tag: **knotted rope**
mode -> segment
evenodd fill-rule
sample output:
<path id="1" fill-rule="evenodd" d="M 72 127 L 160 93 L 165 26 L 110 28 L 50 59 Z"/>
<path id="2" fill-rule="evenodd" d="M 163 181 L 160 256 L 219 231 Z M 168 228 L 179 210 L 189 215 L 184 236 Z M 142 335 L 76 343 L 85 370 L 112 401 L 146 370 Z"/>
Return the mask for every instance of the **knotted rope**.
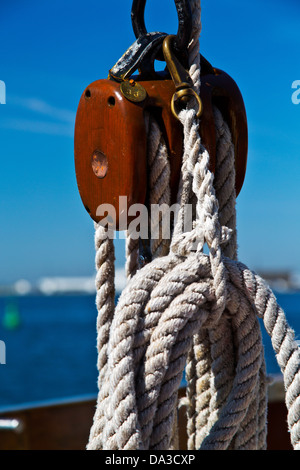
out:
<path id="1" fill-rule="evenodd" d="M 170 449 L 176 446 L 176 413 L 178 402 L 178 391 L 185 367 L 187 381 L 188 449 L 266 449 L 266 412 L 267 404 L 264 354 L 258 317 L 262 319 L 271 340 L 284 380 L 289 429 L 294 449 L 300 449 L 300 352 L 291 329 L 271 290 L 260 277 L 237 260 L 235 216 L 234 167 L 234 151 L 229 129 L 219 110 L 215 109 L 215 116 L 218 145 L 215 179 L 209 169 L 209 155 L 200 142 L 199 125 L 194 109 L 186 109 L 179 114 L 184 130 L 184 150 L 179 198 L 180 208 L 168 252 L 165 244 L 152 245 L 153 261 L 138 269 L 139 245 L 129 237 L 127 246 L 129 282 L 114 307 L 114 257 L 113 242 L 102 226 L 96 225 L 97 309 L 99 389 L 97 407 L 87 449 L 109 450 Z M 167 191 L 158 191 L 159 181 L 166 187 L 169 175 L 165 145 L 151 116 L 149 122 L 149 165 L 153 186 L 157 192 L 153 200 L 159 201 Z M 190 73 L 198 92 L 200 84 L 199 59 L 200 1 L 191 1 L 195 19 L 190 50 Z M 197 217 L 190 233 L 183 230 L 184 207 L 193 201 Z M 205 243 L 209 248 L 209 255 L 204 253 Z"/>

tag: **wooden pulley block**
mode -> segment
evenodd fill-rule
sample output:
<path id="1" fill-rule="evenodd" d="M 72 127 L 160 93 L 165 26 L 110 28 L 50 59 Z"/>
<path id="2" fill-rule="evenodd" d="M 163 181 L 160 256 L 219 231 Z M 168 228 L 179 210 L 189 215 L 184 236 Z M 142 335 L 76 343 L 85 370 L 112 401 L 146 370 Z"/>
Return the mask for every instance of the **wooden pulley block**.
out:
<path id="1" fill-rule="evenodd" d="M 201 68 L 203 75 L 201 78 L 201 90 L 200 94 L 203 103 L 203 107 L 212 105 L 218 108 L 221 112 L 225 120 L 229 127 L 231 134 L 235 152 L 235 181 L 236 196 L 240 193 L 243 185 L 246 172 L 248 151 L 248 132 L 247 117 L 244 103 L 242 95 L 235 81 L 225 72 L 217 68 L 212 67 L 210 63 L 202 57 L 201 64 Z M 200 126 L 205 125 L 205 116 L 202 116 Z"/>
<path id="2" fill-rule="evenodd" d="M 84 92 L 80 100 L 76 116 L 75 131 L 75 165 L 78 187 L 83 203 L 93 220 L 99 222 L 104 215 L 99 209 L 99 205 L 110 204 L 116 209 L 116 220 L 112 221 L 117 230 L 125 230 L 130 220 L 126 211 L 134 204 L 145 204 L 147 189 L 147 133 L 145 115 L 147 111 L 154 113 L 166 140 L 172 165 L 171 186 L 176 186 L 179 177 L 182 148 L 182 127 L 172 114 L 170 108 L 171 99 L 175 89 L 171 80 L 144 81 L 142 85 L 146 98 L 142 101 L 133 101 L 126 98 L 120 89 L 120 83 L 107 79 L 103 79 L 92 83 Z M 133 94 L 138 91 L 135 84 L 128 84 Z M 124 207 L 120 207 L 120 196 L 124 196 L 121 201 L 128 204 Z"/>
<path id="3" fill-rule="evenodd" d="M 125 230 L 132 219 L 128 215 L 129 208 L 135 204 L 147 204 L 147 137 L 146 112 L 152 113 L 158 122 L 168 147 L 171 170 L 171 184 L 172 203 L 176 202 L 176 198 L 183 154 L 183 126 L 171 111 L 171 101 L 176 89 L 171 79 L 142 80 L 140 76 L 119 82 L 112 79 L 99 80 L 90 84 L 82 94 L 76 115 L 74 148 L 76 177 L 81 198 L 84 206 L 94 221 L 98 222 L 107 216 L 108 208 L 113 205 L 114 211 L 113 216 L 109 223 L 115 230 Z M 203 107 L 200 123 L 200 132 L 203 144 L 209 152 L 211 160 L 211 171 L 215 170 L 216 141 L 213 105 L 218 106 L 230 128 L 235 148 L 236 160 L 236 192 L 240 191 L 245 176 L 247 156 L 247 122 L 245 109 L 242 97 L 235 82 L 221 70 L 215 69 L 206 61 L 202 59 L 201 91 L 200 95 Z"/>

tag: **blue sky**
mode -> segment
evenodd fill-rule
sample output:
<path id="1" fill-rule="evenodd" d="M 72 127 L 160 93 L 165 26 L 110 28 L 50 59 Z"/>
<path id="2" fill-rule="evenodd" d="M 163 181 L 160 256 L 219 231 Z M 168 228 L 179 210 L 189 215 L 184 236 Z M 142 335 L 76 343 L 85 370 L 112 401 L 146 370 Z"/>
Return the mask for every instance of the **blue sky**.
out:
<path id="1" fill-rule="evenodd" d="M 0 31 L 0 79 L 6 83 L 6 105 L 0 105 L 0 156 L 1 160 L 0 183 L 0 283 L 12 282 L 21 278 L 35 280 L 42 276 L 78 276 L 94 274 L 93 224 L 83 207 L 77 189 L 73 159 L 73 133 L 76 110 L 81 93 L 88 84 L 97 79 L 106 78 L 107 72 L 134 40 L 130 18 L 131 0 L 118 0 L 107 2 L 87 0 L 83 1 L 1 0 Z M 214 65 L 223 69 L 235 79 L 241 89 L 247 110 L 249 130 L 249 148 L 247 172 L 244 186 L 238 200 L 238 225 L 239 259 L 254 269 L 291 269 L 300 272 L 300 250 L 299 246 L 300 220 L 299 214 L 300 186 L 300 106 L 292 103 L 292 83 L 300 78 L 299 50 L 300 46 L 300 3 L 296 0 L 255 0 L 242 2 L 237 0 L 202 0 L 202 21 L 201 52 Z M 177 33 L 176 11 L 172 0 L 147 0 L 146 23 L 149 31 L 160 30 L 169 33 Z M 117 244 L 117 264 L 124 262 L 123 243 Z"/>

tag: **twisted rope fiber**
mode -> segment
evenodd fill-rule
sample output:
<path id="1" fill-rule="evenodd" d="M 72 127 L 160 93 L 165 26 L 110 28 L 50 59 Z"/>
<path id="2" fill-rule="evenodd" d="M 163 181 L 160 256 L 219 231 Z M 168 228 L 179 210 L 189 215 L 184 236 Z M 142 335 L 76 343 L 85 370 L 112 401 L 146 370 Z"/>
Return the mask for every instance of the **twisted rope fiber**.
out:
<path id="1" fill-rule="evenodd" d="M 107 344 L 109 336 L 109 331 L 114 313 L 114 299 L 115 295 L 114 282 L 114 245 L 112 240 L 101 225 L 95 224 L 95 230 L 96 265 L 97 273 L 96 279 L 97 297 L 96 301 L 98 313 L 97 330 L 98 368 L 99 372 L 98 385 L 99 389 L 96 412 L 94 418 L 96 425 L 91 428 L 90 441 L 94 438 L 94 433 L 101 433 L 102 426 L 105 420 L 104 410 L 106 405 L 106 399 L 109 394 L 105 378 L 107 359 Z M 150 178 L 149 184 L 151 189 L 150 194 L 150 204 L 163 204 L 170 205 L 170 189 L 168 185 L 170 176 L 170 166 L 167 153 L 167 148 L 157 123 L 152 115 L 146 115 L 146 121 L 149 129 L 148 148 L 148 159 Z M 131 237 L 131 233 L 127 233 L 126 244 L 126 273 L 129 280 L 134 275 L 139 268 L 139 239 Z M 167 252 L 169 245 L 169 241 L 162 239 L 160 231 L 160 237 L 151 244 L 152 257 L 161 256 Z M 102 445 L 98 448 L 101 449 Z"/>
<path id="2" fill-rule="evenodd" d="M 233 381 L 235 361 L 231 328 L 226 318 L 220 320 L 216 328 L 204 333 L 196 334 L 193 339 L 193 346 L 189 354 L 186 371 L 188 405 L 188 449 L 199 448 L 208 430 L 217 418 L 217 414 L 227 397 Z M 236 257 L 237 249 L 236 245 L 235 214 L 235 177 L 234 160 L 232 140 L 228 129 L 220 113 L 215 109 L 215 115 L 217 139 L 217 156 L 215 182 L 217 199 L 220 205 L 219 212 L 219 219 L 221 224 L 232 229 L 233 233 L 229 242 L 221 247 L 223 254 L 227 256 Z M 190 72 L 196 93 L 200 93 L 200 81 L 199 40 L 201 29 L 201 9 L 199 0 L 193 0 L 191 4 L 193 15 L 193 28 L 189 50 Z"/>
<path id="3" fill-rule="evenodd" d="M 187 391 L 189 401 L 188 414 L 188 434 L 189 438 L 188 447 L 192 449 L 199 448 L 204 437 L 215 421 L 232 385 L 235 362 L 235 352 L 233 346 L 232 328 L 226 318 L 221 318 L 216 328 L 211 329 L 205 334 L 195 335 L 193 340 L 194 345 L 190 352 L 187 365 L 186 376 L 188 384 Z M 216 193 L 219 204 L 219 219 L 221 225 L 229 227 L 233 231 L 229 242 L 221 246 L 222 254 L 237 259 L 235 199 L 235 164 L 232 141 L 228 127 L 219 112 L 215 110 L 216 131 L 217 135 L 217 156 L 215 180 Z M 195 90 L 199 92 L 200 84 L 199 43 L 198 39 L 201 31 L 200 2 L 196 0 L 192 2 L 194 23 L 190 51 L 190 73 L 193 78 Z M 259 421 L 264 424 L 264 434 L 266 430 L 266 404 L 265 381 L 261 379 L 261 393 L 264 398 L 259 404 Z M 263 443 L 263 433 L 258 428 L 257 433 Z M 246 416 L 244 422 L 251 426 L 251 421 Z"/>
<path id="4" fill-rule="evenodd" d="M 175 278 L 177 282 L 176 283 L 178 284 L 177 278 L 178 280 L 178 275 L 176 274 Z M 124 372 L 123 370 L 122 373 L 119 375 L 123 376 L 123 372 Z M 156 348 L 156 346 L 154 349 L 155 352 Z M 117 384 L 114 384 L 114 388 L 115 386 Z M 189 281 L 190 282 L 191 282 L 190 278 Z M 136 427 L 135 425 L 134 427 Z M 189 271 L 188 272 L 189 274 Z M 164 338 L 164 335 L 163 336 Z"/>
<path id="5" fill-rule="evenodd" d="M 194 336 L 194 344 L 189 355 L 186 371 L 188 404 L 188 448 L 193 449 L 199 448 L 206 434 L 216 420 L 219 412 L 226 400 L 232 386 L 236 359 L 236 353 L 234 349 L 234 339 L 230 320 L 224 314 L 216 327 Z M 237 255 L 236 235 L 235 188 L 234 149 L 229 129 L 218 109 L 214 109 L 217 139 L 217 157 L 214 184 L 219 205 L 219 218 L 221 224 L 232 229 L 232 235 L 229 242 L 221 246 L 223 255 L 236 259 Z"/>
<path id="6" fill-rule="evenodd" d="M 177 394 L 187 358 L 190 378 L 188 399 L 189 405 L 189 448 L 212 449 L 246 448 L 251 449 L 265 448 L 265 433 L 266 385 L 262 342 L 257 317 L 261 317 L 272 342 L 278 363 L 283 373 L 288 411 L 288 421 L 293 448 L 300 449 L 299 402 L 300 387 L 299 376 L 300 353 L 291 330 L 273 294 L 261 278 L 236 260 L 234 197 L 231 190 L 232 186 L 216 174 L 216 196 L 213 186 L 213 177 L 208 169 L 209 157 L 201 145 L 195 111 L 189 110 L 180 114 L 184 128 L 185 144 L 180 195 L 182 207 L 191 197 L 191 185 L 197 200 L 198 220 L 193 231 L 187 234 L 182 233 L 181 213 L 174 231 L 169 254 L 153 261 L 135 274 L 123 292 L 115 310 L 113 304 L 113 245 L 106 238 L 102 227 L 96 227 L 96 263 L 98 268 L 97 281 L 99 394 L 88 449 L 168 449 L 171 445 Z M 221 323 L 223 332 L 230 332 L 230 339 L 235 346 L 226 356 L 218 354 L 223 340 L 216 335 Z M 219 380 L 217 362 L 221 371 L 227 359 L 230 363 L 225 382 Z M 202 253 L 205 241 L 210 245 L 209 256 Z M 204 394 L 192 395 L 191 390 L 199 391 L 201 381 Z M 226 126 L 217 124 L 218 129 L 224 128 L 220 135 L 226 135 Z M 226 155 L 232 154 L 232 146 L 227 145 Z M 197 251 L 193 250 L 197 240 Z"/>
<path id="7" fill-rule="evenodd" d="M 165 208 L 170 206 L 171 197 L 169 184 L 170 178 L 170 164 L 168 158 L 168 154 L 167 147 L 158 124 L 154 118 L 150 113 L 146 113 L 145 118 L 148 138 L 147 147 L 147 156 L 149 180 L 148 182 L 149 190 L 149 205 L 150 209 L 153 205 L 157 205 L 161 208 Z M 169 240 L 163 237 L 163 231 L 162 222 L 164 215 L 163 210 L 156 226 L 151 226 L 151 221 L 156 220 L 151 214 L 150 210 L 149 219 L 149 223 L 153 237 L 150 242 L 150 249 L 153 258 L 166 255 L 169 250 Z M 129 279 L 134 275 L 139 268 L 139 239 L 127 232 L 126 243 L 126 274 Z"/>
<path id="8" fill-rule="evenodd" d="M 128 324 L 127 336 L 115 337 L 109 357 L 109 362 L 114 364 L 114 370 L 110 370 L 110 381 L 113 404 L 114 413 L 111 418 L 115 425 L 109 430 L 105 447 L 109 449 L 131 449 L 142 448 L 141 433 L 148 437 L 154 407 L 162 408 L 159 391 L 171 384 L 172 391 L 177 388 L 185 362 L 181 355 L 187 355 L 192 334 L 205 326 L 205 321 L 211 322 L 210 306 L 214 301 L 214 292 L 212 279 L 209 275 L 211 267 L 207 255 L 193 254 L 192 258 L 176 265 L 176 269 L 165 275 L 166 262 L 165 258 L 159 258 L 139 271 L 122 295 L 122 300 L 117 307 L 121 317 L 114 316 L 113 326 Z M 294 410 L 299 390 L 299 349 L 294 341 L 294 336 L 285 319 L 284 314 L 276 302 L 274 295 L 264 283 L 261 278 L 241 264 L 228 259 L 224 259 L 229 278 L 229 292 L 228 309 L 237 323 L 248 319 L 250 310 L 255 310 L 257 315 L 263 318 L 264 324 L 272 339 L 272 343 L 284 376 L 288 399 L 289 419 L 293 445 L 299 446 L 299 410 Z M 213 432 L 209 435 L 203 448 L 216 448 L 216 443 L 224 445 L 222 426 L 225 426 L 227 437 L 230 429 L 232 435 L 245 413 L 245 391 L 249 403 L 249 383 L 253 393 L 257 380 L 257 376 L 262 360 L 261 345 L 251 341 L 252 326 L 247 325 L 244 341 L 246 353 L 241 355 L 237 369 L 241 373 L 236 375 L 234 386 L 227 404 L 222 413 L 225 417 L 225 425 L 221 418 Z M 139 375 L 144 375 L 144 380 L 137 380 L 139 393 L 130 393 L 130 389 L 135 387 L 135 373 L 131 372 L 129 381 L 125 371 L 134 371 L 134 354 L 129 350 L 135 351 L 133 332 L 136 328 L 137 345 L 141 348 L 138 325 L 141 321 L 139 315 L 141 311 L 147 312 L 148 321 L 152 324 L 163 325 L 163 330 L 158 329 L 151 342 L 148 354 L 149 360 L 144 362 L 145 375 L 140 368 Z M 149 448 L 163 448 L 157 442 L 157 428 L 162 426 L 170 414 L 157 425 L 153 436 L 154 444 Z M 138 308 L 128 304 L 128 297 L 132 298 L 132 289 L 139 299 Z M 164 310 L 161 318 L 156 312 L 155 304 L 161 297 L 164 301 L 159 303 Z M 175 338 L 186 346 L 179 356 Z M 152 407 L 150 423 L 142 414 L 145 409 L 149 415 L 148 404 Z M 137 397 L 141 416 L 139 425 L 135 409 Z M 166 442 L 169 438 L 169 425 L 164 428 L 163 437 Z M 152 294 L 144 288 L 152 285 Z M 279 330 L 277 324 L 281 324 L 279 337 L 275 330 Z M 155 363 L 153 368 L 150 363 L 150 356 Z M 124 355 L 124 341 L 128 348 Z M 255 350 L 255 361 L 250 357 Z M 148 300 L 150 296 L 154 299 L 150 305 Z M 165 368 L 170 357 L 170 366 Z M 293 374 L 287 374 L 287 370 L 291 370 Z M 171 370 L 174 375 L 170 381 Z M 154 312 L 150 307 L 154 303 Z M 173 321 L 177 321 L 176 330 Z M 142 393 L 143 389 L 147 391 L 146 395 Z M 216 440 L 222 436 L 221 442 Z M 177 361 L 175 367 L 172 361 Z M 182 294 L 177 296 L 182 289 Z"/>
<path id="9" fill-rule="evenodd" d="M 109 406 L 103 406 L 107 408 L 103 447 L 109 449 L 167 448 L 170 440 L 170 422 L 173 418 L 173 396 L 179 385 L 187 354 L 190 348 L 193 335 L 203 328 L 211 327 L 219 320 L 210 318 L 217 302 L 211 270 L 211 261 L 208 256 L 198 251 L 187 258 L 171 254 L 167 257 L 159 258 L 139 271 L 122 294 L 112 323 L 107 373 L 104 384 L 110 383 L 109 392 L 111 396 Z M 278 361 L 285 378 L 287 369 L 295 375 L 295 365 L 299 366 L 299 351 L 281 309 L 277 306 L 275 297 L 259 277 L 240 264 L 223 258 L 228 278 L 226 308 L 232 314 L 236 325 L 242 322 L 239 317 L 248 319 L 247 306 L 264 319 L 266 328 L 271 337 Z M 226 448 L 254 399 L 258 386 L 258 376 L 263 373 L 261 342 L 251 339 L 251 334 L 258 325 L 254 323 L 243 329 L 245 337 L 239 346 L 242 350 L 244 346 L 246 360 L 241 353 L 237 369 L 241 374 L 237 374 L 231 393 L 217 423 L 204 442 L 201 448 Z M 292 410 L 292 417 L 289 421 L 293 444 L 298 445 L 297 429 L 299 420 L 299 409 L 294 412 L 295 399 L 299 394 L 299 372 L 296 368 L 296 376 L 285 380 L 289 406 Z M 288 332 L 288 341 L 281 333 Z M 256 360 L 251 359 L 254 350 Z M 290 356 L 293 364 L 288 365 Z M 278 340 L 277 329 L 281 334 Z M 284 354 L 280 349 L 284 345 Z M 224 439 L 225 428 L 227 439 Z M 207 318 L 208 326 L 204 323 Z"/>

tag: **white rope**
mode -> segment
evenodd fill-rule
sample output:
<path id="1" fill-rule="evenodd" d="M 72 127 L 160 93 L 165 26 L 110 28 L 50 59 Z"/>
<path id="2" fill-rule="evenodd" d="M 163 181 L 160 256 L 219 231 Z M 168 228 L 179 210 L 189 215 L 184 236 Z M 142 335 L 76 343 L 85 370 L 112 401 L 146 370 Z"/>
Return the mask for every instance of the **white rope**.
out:
<path id="1" fill-rule="evenodd" d="M 154 204 L 160 206 L 160 208 L 169 207 L 171 202 L 170 185 L 170 165 L 168 157 L 168 150 L 160 129 L 152 114 L 146 113 L 145 120 L 148 131 L 147 150 L 149 198 L 149 206 L 150 210 L 149 219 L 149 224 L 151 231 L 155 236 L 150 241 L 150 250 L 153 258 L 166 255 L 168 253 L 170 240 L 163 237 L 163 231 L 162 222 L 164 215 L 163 209 L 161 212 L 156 226 L 151 226 L 151 222 L 157 218 L 152 217 L 151 208 Z M 139 239 L 133 238 L 129 232 L 127 232 L 126 243 L 126 274 L 129 280 L 134 275 L 139 268 L 139 250 L 140 248 Z"/>
<path id="2" fill-rule="evenodd" d="M 229 129 L 219 111 L 215 109 L 215 116 L 218 142 L 218 157 L 215 181 L 209 169 L 209 155 L 201 145 L 198 122 L 194 110 L 190 109 L 179 114 L 184 130 L 184 151 L 179 199 L 181 207 L 168 254 L 159 256 L 138 271 L 136 261 L 130 261 L 129 273 L 131 277 L 115 308 L 113 304 L 113 243 L 107 239 L 102 228 L 96 227 L 97 303 L 98 313 L 99 389 L 97 408 L 87 448 L 112 450 L 163 449 L 174 448 L 174 423 L 176 419 L 177 395 L 185 365 L 187 370 L 188 444 L 190 449 L 266 449 L 266 383 L 264 355 L 258 318 L 262 318 L 265 327 L 271 338 L 276 357 L 284 378 L 289 429 L 293 447 L 300 450 L 300 352 L 288 323 L 272 292 L 260 277 L 237 261 L 234 180 L 234 152 Z M 200 1 L 191 1 L 195 19 L 190 50 L 191 64 L 190 71 L 197 89 L 200 84 L 198 38 L 200 30 Z M 183 206 L 191 200 L 196 200 L 197 219 L 193 231 L 183 233 Z M 160 138 L 155 139 L 161 145 L 154 145 L 161 157 L 164 153 Z M 130 250 L 132 259 L 137 259 L 137 245 Z M 209 247 L 209 255 L 203 253 L 205 242 Z M 166 184 L 167 176 L 161 179 Z M 164 167 L 165 157 L 160 167 Z"/>

